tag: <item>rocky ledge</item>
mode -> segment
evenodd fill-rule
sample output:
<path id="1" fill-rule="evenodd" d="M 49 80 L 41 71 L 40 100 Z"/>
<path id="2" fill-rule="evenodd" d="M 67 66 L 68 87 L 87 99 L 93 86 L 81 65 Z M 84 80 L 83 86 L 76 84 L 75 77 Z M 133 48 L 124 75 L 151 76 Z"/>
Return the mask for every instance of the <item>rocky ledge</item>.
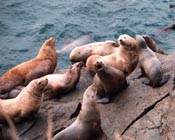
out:
<path id="1" fill-rule="evenodd" d="M 142 80 L 146 78 L 133 79 L 134 75 L 140 71 L 138 67 L 128 78 L 129 86 L 123 90 L 115 96 L 110 104 L 98 104 L 101 113 L 101 117 L 102 127 L 108 138 L 108 140 L 175 140 L 175 97 L 174 82 L 175 54 L 165 55 L 156 54 L 162 63 L 164 74 L 170 74 L 171 76 L 170 80 L 166 84 L 161 87 L 155 88 L 142 84 Z M 53 100 L 44 101 L 41 109 L 29 129 L 20 134 L 20 139 L 35 140 L 41 140 L 46 139 L 48 125 L 47 121 L 48 115 L 53 119 L 49 122 L 53 125 L 53 135 L 71 124 L 76 118 L 71 119 L 70 117 L 77 107 L 78 103 L 81 102 L 85 90 L 92 82 L 92 78 L 93 78 L 85 68 L 83 68 L 81 77 L 76 89 L 65 95 Z M 19 130 L 21 130 L 24 125 L 18 124 L 17 126 L 18 132 L 23 132 Z"/>

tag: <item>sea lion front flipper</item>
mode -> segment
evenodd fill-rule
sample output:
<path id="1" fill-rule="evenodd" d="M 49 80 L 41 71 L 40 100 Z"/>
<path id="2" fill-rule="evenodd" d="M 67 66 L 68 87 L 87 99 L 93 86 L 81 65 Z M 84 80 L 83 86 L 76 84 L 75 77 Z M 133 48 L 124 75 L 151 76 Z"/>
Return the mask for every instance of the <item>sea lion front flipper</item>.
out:
<path id="1" fill-rule="evenodd" d="M 109 97 L 101 97 L 103 98 L 99 98 L 95 101 L 98 103 L 104 104 L 108 104 L 110 101 Z"/>
<path id="2" fill-rule="evenodd" d="M 0 94 L 0 99 L 7 99 L 9 94 L 7 91 L 6 93 L 2 94 Z"/>
<path id="3" fill-rule="evenodd" d="M 147 86 L 152 86 L 151 81 L 147 79 L 146 79 L 142 81 L 142 84 L 149 85 Z"/>
<path id="4" fill-rule="evenodd" d="M 158 86 L 162 86 L 163 85 L 170 79 L 170 75 L 164 75 L 163 74 L 162 79 L 159 84 Z"/>
<path id="5" fill-rule="evenodd" d="M 141 67 L 141 71 L 135 74 L 134 75 L 132 78 L 133 80 L 138 79 L 146 75 L 145 74 L 145 73 L 143 69 Z"/>
<path id="6" fill-rule="evenodd" d="M 71 119 L 78 116 L 79 113 L 81 109 L 82 104 L 79 102 L 75 111 L 75 112 L 72 113 L 70 117 L 70 119 Z"/>

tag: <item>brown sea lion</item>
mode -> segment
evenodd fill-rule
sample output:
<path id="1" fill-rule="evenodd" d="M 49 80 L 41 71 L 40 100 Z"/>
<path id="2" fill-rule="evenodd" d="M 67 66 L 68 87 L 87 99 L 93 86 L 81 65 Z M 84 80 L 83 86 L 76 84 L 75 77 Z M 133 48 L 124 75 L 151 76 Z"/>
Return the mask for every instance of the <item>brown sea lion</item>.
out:
<path id="1" fill-rule="evenodd" d="M 101 62 L 98 62 L 98 60 L 95 64 L 96 74 L 93 81 L 97 86 L 97 95 L 98 97 L 97 102 L 100 103 L 109 103 L 112 95 L 115 93 L 117 93 L 119 91 L 127 85 L 126 78 L 126 77 L 123 72 L 117 69 L 110 66 L 105 65 Z"/>
<path id="2" fill-rule="evenodd" d="M 139 57 L 139 64 L 142 70 L 142 73 L 146 75 L 148 77 L 149 81 L 145 81 L 144 83 L 148 85 L 152 85 L 153 87 L 160 86 L 164 84 L 169 80 L 170 76 L 168 75 L 163 75 L 161 64 L 161 63 L 158 59 L 155 54 L 147 45 L 144 39 L 141 35 L 136 35 L 137 45 L 137 50 Z"/>
<path id="3" fill-rule="evenodd" d="M 91 43 L 81 46 L 75 48 L 71 51 L 70 56 L 70 60 L 73 61 L 77 62 L 78 61 L 86 61 L 89 56 L 97 54 L 97 55 L 101 55 L 103 56 L 108 55 L 115 52 L 119 45 L 117 44 L 119 43 L 109 40 L 108 41 L 102 42 L 97 42 Z"/>
<path id="4" fill-rule="evenodd" d="M 126 34 L 119 36 L 118 41 L 119 46 L 117 51 L 116 52 L 106 56 L 94 55 L 90 56 L 87 60 L 86 65 L 89 70 L 93 72 L 95 72 L 95 69 L 94 64 L 98 61 L 102 62 L 105 65 L 111 66 L 120 70 L 127 76 L 134 70 L 137 65 L 138 61 L 138 56 L 136 52 L 136 40 L 128 35 L 124 35 Z"/>
<path id="5" fill-rule="evenodd" d="M 100 113 L 96 105 L 96 97 L 97 89 L 95 85 L 95 83 L 87 88 L 83 96 L 82 107 L 80 112 L 78 116 L 74 122 L 68 127 L 55 135 L 52 140 L 106 140 L 107 138 L 101 127 L 101 124 Z"/>
<path id="6" fill-rule="evenodd" d="M 53 38 L 49 38 L 51 39 L 46 40 L 42 46 L 37 56 L 33 59 L 25 62 L 14 67 L 9 70 L 4 74 L 2 76 L 0 79 L 0 98 L 8 98 L 8 94 L 5 94 L 9 91 L 13 89 L 18 86 L 25 86 L 31 81 L 34 79 L 38 78 L 47 74 L 53 73 L 57 64 L 57 56 L 55 48 L 55 39 Z"/>
<path id="7" fill-rule="evenodd" d="M 43 90 L 49 81 L 45 78 L 40 78 L 38 79 L 32 80 L 20 93 L 16 98 L 12 99 L 0 99 L 0 107 L 2 111 L 10 117 L 15 123 L 21 121 L 22 119 L 26 119 L 34 117 L 34 116 L 39 110 L 42 104 L 43 100 L 43 95 L 44 97 Z M 4 121 L 4 118 L 2 114 L 0 112 L 0 121 Z"/>
<path id="8" fill-rule="evenodd" d="M 52 74 L 44 76 L 44 77 L 48 79 L 48 83 L 44 90 L 44 99 L 51 99 L 61 94 L 67 93 L 67 92 L 76 87 L 76 86 L 78 82 L 80 77 L 81 69 L 83 67 L 84 63 L 82 62 L 78 62 L 74 64 L 67 70 L 67 72 L 63 74 Z"/>
<path id="9" fill-rule="evenodd" d="M 141 36 L 144 38 L 146 43 L 147 43 L 147 45 L 152 51 L 162 54 L 168 54 L 166 53 L 162 50 L 160 48 L 156 43 L 151 37 L 147 35 L 146 35 Z"/>

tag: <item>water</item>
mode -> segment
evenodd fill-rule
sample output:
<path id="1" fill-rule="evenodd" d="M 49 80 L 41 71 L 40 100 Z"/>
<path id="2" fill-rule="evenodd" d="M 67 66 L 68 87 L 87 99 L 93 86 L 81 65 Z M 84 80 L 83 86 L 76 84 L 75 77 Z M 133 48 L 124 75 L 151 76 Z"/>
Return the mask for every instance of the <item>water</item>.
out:
<path id="1" fill-rule="evenodd" d="M 28 0 L 0 0 L 0 54 L 1 58 L 0 65 L 0 75 L 1 75 L 10 68 L 18 64 L 28 60 L 36 56 L 43 42 L 48 38 L 52 36 L 56 38 L 56 48 L 61 49 L 68 40 L 74 40 L 86 34 L 93 33 L 93 38 L 89 41 L 91 42 L 95 41 L 116 40 L 120 34 L 128 34 L 134 37 L 137 34 L 147 34 L 153 37 L 160 47 L 170 53 L 175 52 L 175 32 L 174 30 L 167 32 L 160 32 L 159 28 L 175 23 L 175 9 L 169 8 L 169 4 L 175 4 L 175 1 L 165 0 L 93 0 L 47 0 L 49 1 L 37 0 L 32 1 Z M 70 64 L 69 57 L 68 59 L 69 54 L 59 55 L 58 67 L 63 68 L 67 68 Z"/>

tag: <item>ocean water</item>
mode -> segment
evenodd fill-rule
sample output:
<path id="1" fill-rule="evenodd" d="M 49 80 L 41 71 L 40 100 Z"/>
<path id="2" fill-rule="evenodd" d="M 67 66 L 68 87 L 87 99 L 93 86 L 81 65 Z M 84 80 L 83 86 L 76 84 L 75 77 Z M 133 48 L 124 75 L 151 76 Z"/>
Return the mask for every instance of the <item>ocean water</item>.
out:
<path id="1" fill-rule="evenodd" d="M 175 1 L 171 0 L 75 0 L 50 0 L 46 1 L 42 0 L 0 0 L 0 57 L 1 55 L 0 64 L 0 75 L 1 75 L 10 68 L 27 60 L 31 59 L 36 56 L 43 42 L 47 39 L 52 36 L 56 38 L 56 47 L 58 50 L 64 47 L 66 43 L 74 40 L 88 34 L 93 34 L 93 35 L 89 42 L 111 40 L 116 40 L 120 34 L 128 34 L 135 37 L 135 34 L 146 34 L 151 36 L 161 48 L 169 53 L 175 52 L 175 30 L 163 32 L 159 28 L 175 23 L 175 9 L 169 8 L 169 4 L 175 4 Z M 71 64 L 69 60 L 69 53 L 59 54 L 58 64 L 58 68 L 67 68 Z"/>

